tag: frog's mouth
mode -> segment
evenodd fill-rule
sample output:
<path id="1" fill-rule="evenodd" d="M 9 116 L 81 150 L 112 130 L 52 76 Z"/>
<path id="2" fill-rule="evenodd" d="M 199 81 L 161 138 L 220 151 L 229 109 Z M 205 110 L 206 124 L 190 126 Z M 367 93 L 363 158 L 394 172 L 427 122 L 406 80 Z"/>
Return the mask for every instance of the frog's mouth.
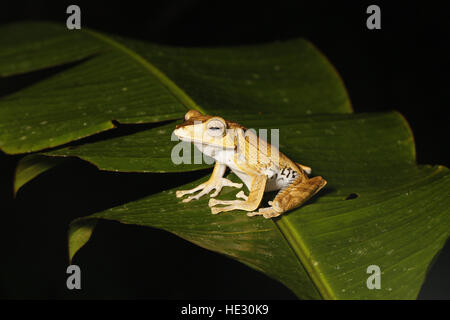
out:
<path id="1" fill-rule="evenodd" d="M 217 140 L 213 138 L 209 139 L 204 139 L 201 137 L 194 137 L 182 127 L 174 130 L 173 132 L 181 141 L 188 142 L 204 147 L 209 146 L 207 147 L 212 147 L 224 150 L 232 150 L 236 148 L 233 139 L 228 136 L 224 137 L 217 138 Z"/>
<path id="2" fill-rule="evenodd" d="M 179 140 L 187 142 L 192 142 L 194 141 L 190 138 L 185 137 L 181 136 L 175 134 Z"/>
<path id="3" fill-rule="evenodd" d="M 185 142 L 196 143 L 207 144 L 205 143 L 201 139 L 197 139 L 193 138 L 190 136 L 184 135 L 181 131 L 180 133 L 180 129 L 175 129 L 173 133 L 175 134 L 178 139 Z"/>
<path id="4" fill-rule="evenodd" d="M 187 137 L 184 137 L 182 133 L 182 129 L 178 128 L 177 128 L 173 131 L 173 135 L 174 133 L 179 139 L 185 141 L 183 140 Z"/>
<path id="5" fill-rule="evenodd" d="M 202 139 L 197 139 L 190 136 L 184 135 L 181 131 L 180 133 L 180 129 L 176 129 L 175 128 L 174 133 L 181 141 L 188 142 L 203 146 L 215 147 L 221 149 L 234 149 L 234 146 L 225 146 L 222 140 L 220 143 L 216 143 L 213 141 L 206 141 Z"/>
<path id="6" fill-rule="evenodd" d="M 180 128 L 178 128 L 174 130 L 173 133 L 174 134 L 182 141 L 189 142 L 197 142 L 198 139 L 194 139 L 190 136 L 183 134 L 182 129 Z M 202 143 L 201 141 L 200 143 Z"/>

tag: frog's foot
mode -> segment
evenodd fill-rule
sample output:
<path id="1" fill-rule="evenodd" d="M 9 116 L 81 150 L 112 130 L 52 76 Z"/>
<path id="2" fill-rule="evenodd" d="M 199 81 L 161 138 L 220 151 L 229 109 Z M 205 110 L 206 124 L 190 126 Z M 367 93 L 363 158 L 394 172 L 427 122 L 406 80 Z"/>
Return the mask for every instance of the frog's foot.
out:
<path id="1" fill-rule="evenodd" d="M 226 178 L 221 178 L 214 181 L 209 181 L 189 190 L 182 190 L 176 191 L 177 198 L 183 197 L 184 195 L 189 194 L 195 193 L 196 191 L 203 190 L 194 196 L 189 196 L 181 202 L 189 202 L 192 200 L 196 200 L 212 191 L 215 188 L 215 192 L 210 197 L 214 197 L 218 195 L 224 186 L 234 187 L 238 188 L 242 188 L 243 184 L 241 183 L 234 183 Z"/>
<path id="2" fill-rule="evenodd" d="M 258 215 L 262 215 L 267 219 L 276 217 L 282 214 L 282 212 L 280 212 L 276 211 L 273 207 L 267 207 L 265 208 L 261 208 L 257 211 L 252 212 L 248 212 L 247 215 L 248 216 L 250 217 Z M 270 202 L 269 203 L 270 205 Z"/>
<path id="3" fill-rule="evenodd" d="M 241 190 L 237 196 L 245 199 L 244 201 L 240 200 L 224 200 L 210 199 L 208 204 L 211 209 L 212 214 L 216 214 L 222 212 L 235 210 L 252 211 L 256 209 L 260 203 L 260 199 L 251 196 L 247 197 Z M 223 207 L 213 207 L 217 205 L 226 205 Z"/>
<path id="4" fill-rule="evenodd" d="M 236 200 L 224 200 L 210 199 L 209 203 L 208 204 L 211 208 L 211 213 L 213 214 L 217 214 L 221 212 L 236 210 L 252 211 L 253 210 L 257 207 L 257 203 L 256 205 L 252 202 L 248 201 Z M 214 206 L 219 204 L 220 205 L 227 205 L 223 207 L 214 207 Z"/>
<path id="5" fill-rule="evenodd" d="M 211 207 L 215 206 L 219 204 L 219 205 L 223 205 L 236 206 L 241 204 L 247 201 L 237 200 L 224 200 L 210 199 L 208 204 L 210 208 Z"/>
<path id="6" fill-rule="evenodd" d="M 243 184 L 241 183 L 235 183 L 230 180 L 226 178 L 221 178 L 221 182 L 220 185 L 215 187 L 215 192 L 209 197 L 215 197 L 220 193 L 221 189 L 225 186 L 237 188 L 239 189 L 243 187 Z"/>
<path id="7" fill-rule="evenodd" d="M 194 188 L 189 190 L 177 190 L 176 193 L 176 197 L 178 198 L 182 197 L 187 194 L 191 194 L 199 190 L 201 190 L 205 188 L 206 184 L 207 183 L 203 183 Z"/>

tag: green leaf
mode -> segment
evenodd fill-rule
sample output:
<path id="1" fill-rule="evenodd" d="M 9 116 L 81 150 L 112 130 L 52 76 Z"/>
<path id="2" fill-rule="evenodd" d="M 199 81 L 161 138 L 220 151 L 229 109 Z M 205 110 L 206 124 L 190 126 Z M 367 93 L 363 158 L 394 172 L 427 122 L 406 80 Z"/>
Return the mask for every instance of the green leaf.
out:
<path id="1" fill-rule="evenodd" d="M 64 162 L 63 159 L 49 157 L 37 154 L 32 154 L 21 159 L 18 164 L 16 168 L 16 173 L 14 179 L 14 194 L 17 194 L 18 190 L 25 184 L 39 175 L 48 170 Z"/>
<path id="2" fill-rule="evenodd" d="M 1 38 L 8 39 L 7 58 L 23 50 L 20 55 L 21 63 L 14 72 L 7 64 L 0 65 L 0 73 L 5 74 L 16 72 L 31 71 L 42 67 L 71 62 L 81 57 L 86 59 L 66 70 L 0 99 L 0 146 L 6 153 L 17 153 L 30 152 L 56 146 L 115 127 L 111 120 L 129 123 L 155 122 L 183 117 L 187 108 L 200 109 L 195 103 L 165 76 L 147 61 L 129 49 L 105 36 L 89 31 L 78 33 L 69 32 L 64 28 L 46 24 L 20 24 L 0 29 Z M 85 56 L 66 53 L 83 45 L 90 47 L 94 43 L 102 51 L 94 56 L 89 56 L 92 50 L 80 50 Z M 51 49 L 37 64 L 34 55 L 40 55 L 47 50 L 47 46 Z M 18 36 L 17 41 L 8 37 L 10 33 Z M 31 28 L 39 31 L 32 31 L 32 40 L 28 35 Z M 43 34 L 44 42 L 39 42 L 39 34 Z M 56 60 L 51 54 L 62 55 Z M 57 43 L 57 49 L 51 44 Z M 19 36 L 24 33 L 24 39 Z"/>
<path id="3" fill-rule="evenodd" d="M 95 227 L 97 221 L 94 219 L 87 221 L 83 221 L 79 223 L 75 220 L 71 223 L 68 234 L 69 244 L 69 263 L 71 263 L 72 259 L 75 254 L 81 247 L 85 245 L 90 238 Z"/>
<path id="4" fill-rule="evenodd" d="M 7 153 L 19 153 L 30 152 L 56 146 L 115 127 L 112 120 L 124 123 L 145 123 L 182 118 L 187 109 L 205 111 L 218 110 L 225 116 L 240 113 L 243 108 L 249 112 L 258 112 L 276 107 L 296 115 L 302 114 L 351 111 L 345 90 L 331 66 L 309 43 L 303 40 L 294 40 L 282 43 L 245 47 L 209 49 L 189 49 L 158 46 L 105 35 L 84 28 L 80 31 L 68 32 L 64 26 L 40 23 L 24 23 L 0 28 L 0 40 L 6 44 L 0 65 L 0 74 L 5 76 L 83 60 L 74 66 L 0 99 L 0 148 Z"/>
<path id="5" fill-rule="evenodd" d="M 207 197 L 185 204 L 175 197 L 175 190 L 191 188 L 207 178 L 160 192 L 74 221 L 69 230 L 69 259 L 90 239 L 97 219 L 104 219 L 164 229 L 203 247 L 226 255 L 281 281 L 300 298 L 351 299 L 411 299 L 417 297 L 430 263 L 450 235 L 449 171 L 443 166 L 416 166 L 413 133 L 399 113 L 353 114 L 343 85 L 333 68 L 311 44 L 301 39 L 269 44 L 228 48 L 179 48 L 158 46 L 90 31 L 68 32 L 65 28 L 49 24 L 17 24 L 0 28 L 0 40 L 6 49 L 1 54 L 0 75 L 7 76 L 63 65 L 57 74 L 0 99 L 0 148 L 12 154 L 59 147 L 23 158 L 16 173 L 16 189 L 66 157 L 79 157 L 104 170 L 126 172 L 169 172 L 197 170 L 207 165 L 175 165 L 169 158 L 177 141 L 170 141 L 175 122 L 149 126 L 130 133 L 120 123 L 152 123 L 182 118 L 187 109 L 193 108 L 234 120 L 249 128 L 279 128 L 281 151 L 293 160 L 312 167 L 314 175 L 322 175 L 328 182 L 326 188 L 307 204 L 276 219 L 250 218 L 240 211 L 211 215 Z M 367 269 L 371 264 L 381 267 L 381 290 L 369 290 L 366 285 Z M 234 199 L 237 189 L 224 188 L 219 198 Z M 67 145 L 63 144 L 109 129 L 111 134 L 99 135 Z M 272 194 L 268 194 L 264 201 L 271 200 Z M 115 129 L 112 120 L 119 121 Z M 229 178 L 239 181 L 232 173 Z"/>
<path id="6" fill-rule="evenodd" d="M 180 48 L 156 46 L 121 38 L 120 41 L 137 52 L 160 69 L 186 92 L 208 113 L 214 113 L 239 121 L 247 118 L 242 115 L 250 115 L 266 119 L 266 116 L 275 114 L 293 117 L 301 117 L 312 114 L 333 113 L 351 113 L 352 109 L 344 86 L 337 73 L 322 54 L 308 41 L 301 39 L 259 45 L 224 48 Z"/>
<path id="7" fill-rule="evenodd" d="M 203 247 L 232 257 L 282 282 L 301 298 L 352 299 L 412 299 L 416 297 L 424 280 L 429 263 L 445 243 L 450 229 L 448 188 L 450 176 L 446 167 L 415 166 L 412 136 L 404 120 L 397 112 L 388 114 L 326 115 L 307 118 L 298 123 L 276 124 L 280 131 L 280 141 L 291 158 L 312 166 L 314 174 L 325 176 L 329 184 L 315 201 L 272 221 L 261 218 L 249 218 L 241 211 L 211 215 L 207 198 L 185 204 L 175 197 L 175 190 L 192 188 L 206 179 L 168 190 L 76 221 L 79 226 L 98 218 L 164 229 Z M 378 265 L 382 272 L 382 290 L 369 290 L 366 285 L 367 269 L 371 265 Z M 227 187 L 219 198 L 233 200 L 236 190 Z M 357 194 L 357 199 L 345 200 L 349 194 Z"/>
<path id="8" fill-rule="evenodd" d="M 43 23 L 23 23 L 0 28 L 0 39 L 6 40 L 3 60 L 10 63 L 0 64 L 0 74 L 7 75 L 26 72 L 89 58 L 92 58 L 0 100 L 0 148 L 9 153 L 30 152 L 59 145 L 115 127 L 111 121 L 116 120 L 122 123 L 140 123 L 182 118 L 188 107 L 231 117 L 237 121 L 259 118 L 263 119 L 279 117 L 280 111 L 296 116 L 317 113 L 350 113 L 351 108 L 344 86 L 330 64 L 310 43 L 301 39 L 278 43 L 230 48 L 178 48 L 158 46 L 122 38 L 102 35 L 93 31 L 67 32 L 66 27 Z M 172 130 L 171 124 L 161 128 L 157 127 L 129 137 L 119 137 L 103 144 L 72 146 L 46 153 L 52 156 L 75 156 L 89 161 L 103 170 L 135 172 L 176 172 L 200 169 L 207 166 L 174 165 L 168 158 L 175 142 L 167 144 L 168 138 L 160 135 L 162 130 Z M 44 170 L 15 183 L 16 191 Z M 167 106 L 164 99 L 175 101 L 175 109 Z M 20 166 L 17 170 L 18 176 L 27 166 Z M 45 162 L 49 164 L 53 161 L 48 157 Z M 16 66 L 14 71 L 8 71 L 12 66 Z M 170 80 L 159 69 L 168 75 Z"/>
<path id="9" fill-rule="evenodd" d="M 2 49 L 0 53 L 0 76 L 3 77 L 25 73 L 80 60 L 100 53 L 102 50 L 101 44 L 92 38 L 86 37 L 84 33 L 74 32 L 64 32 L 63 26 L 47 23 L 41 23 L 23 22 L 25 23 L 5 25 L 0 27 L 0 40 L 2 45 Z"/>
<path id="10" fill-rule="evenodd" d="M 175 137 L 171 137 L 175 124 L 170 123 L 165 125 L 152 129 L 124 136 L 71 147 L 64 148 L 44 153 L 49 156 L 65 157 L 77 157 L 90 162 L 100 169 L 109 171 L 132 172 L 157 172 L 161 173 L 170 172 L 179 172 L 197 170 L 206 168 L 210 166 L 203 161 L 203 156 L 201 159 L 201 164 L 193 165 L 189 163 L 179 163 L 175 164 L 172 160 L 172 153 L 175 155 L 183 155 L 183 151 L 188 151 L 184 154 L 191 163 L 195 152 L 202 156 L 200 152 L 194 148 L 192 144 L 185 142 L 181 142 Z M 207 161 L 213 164 L 213 159 Z"/>

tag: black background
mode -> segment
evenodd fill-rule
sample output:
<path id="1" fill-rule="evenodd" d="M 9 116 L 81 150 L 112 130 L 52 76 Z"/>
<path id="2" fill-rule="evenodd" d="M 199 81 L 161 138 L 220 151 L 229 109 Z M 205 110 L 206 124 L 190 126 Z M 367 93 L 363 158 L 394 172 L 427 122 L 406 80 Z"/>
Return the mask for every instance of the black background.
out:
<path id="1" fill-rule="evenodd" d="M 121 35 L 164 44 L 190 46 L 247 44 L 301 37 L 309 39 L 325 54 L 340 74 L 348 90 L 355 112 L 372 112 L 396 109 L 404 115 L 414 131 L 418 164 L 449 164 L 447 136 L 448 108 L 448 70 L 449 12 L 441 2 L 385 1 L 262 1 L 164 1 L 118 2 L 86 1 L 29 1 L 1 2 L 0 24 L 22 20 L 50 20 L 65 23 L 67 5 L 78 4 L 81 8 L 83 26 Z M 147 194 L 173 182 L 175 175 L 159 175 L 113 174 L 99 171 L 78 160 L 63 168 L 57 168 L 26 185 L 13 202 L 12 195 L 12 174 L 19 156 L 8 156 L 0 153 L 1 262 L 0 269 L 0 298 L 64 298 L 235 299 L 295 299 L 294 295 L 281 284 L 237 262 L 200 248 L 160 230 L 100 221 L 90 242 L 79 253 L 74 262 L 82 268 L 82 290 L 76 292 L 68 291 L 65 285 L 67 261 L 67 227 L 73 218 L 86 215 L 110 206 L 112 200 L 119 203 L 137 197 L 136 189 Z M 450 299 L 450 247 L 448 243 L 433 266 L 418 298 L 424 299 Z M 382 30 L 366 29 L 366 7 L 371 4 L 379 4 L 382 14 Z M 197 174 L 185 174 L 181 179 L 192 180 Z"/>

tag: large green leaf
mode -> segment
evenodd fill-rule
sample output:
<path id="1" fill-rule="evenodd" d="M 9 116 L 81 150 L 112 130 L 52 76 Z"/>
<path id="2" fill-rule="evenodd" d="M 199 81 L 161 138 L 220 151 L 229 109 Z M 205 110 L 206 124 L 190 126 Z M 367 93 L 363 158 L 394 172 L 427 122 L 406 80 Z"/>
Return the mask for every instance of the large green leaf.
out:
<path id="1" fill-rule="evenodd" d="M 306 41 L 298 40 L 275 44 L 229 49 L 183 49 L 158 46 L 106 36 L 93 31 L 69 31 L 64 27 L 51 24 L 26 23 L 7 26 L 0 29 L 0 40 L 2 47 L 0 58 L 0 75 L 4 76 L 33 71 L 43 68 L 82 60 L 79 64 L 0 99 L 0 148 L 8 153 L 19 153 L 35 151 L 59 145 L 112 128 L 114 120 L 124 123 L 142 123 L 181 118 L 188 108 L 203 110 L 198 104 L 208 106 L 207 110 L 229 110 L 223 116 L 245 109 L 256 113 L 264 108 L 277 107 L 290 112 L 294 115 L 311 113 L 340 112 L 349 112 L 350 108 L 345 91 L 335 72 L 320 54 Z M 183 90 L 189 90 L 189 97 Z M 319 99 L 324 96 L 330 99 Z"/>
<path id="2" fill-rule="evenodd" d="M 411 299 L 416 297 L 425 277 L 428 265 L 447 239 L 450 226 L 448 188 L 450 176 L 446 167 L 417 167 L 414 163 L 411 135 L 402 117 L 394 112 L 389 114 L 329 115 L 311 117 L 294 123 L 271 123 L 280 129 L 280 140 L 290 157 L 312 166 L 315 172 L 328 179 L 326 191 L 313 202 L 273 221 L 257 218 L 248 219 L 243 211 L 211 215 L 207 198 L 186 204 L 180 202 L 175 196 L 175 190 L 192 188 L 201 181 L 178 187 L 77 220 L 71 228 L 72 232 L 98 218 L 165 229 L 201 246 L 230 256 L 281 281 L 301 298 Z M 369 290 L 366 285 L 367 269 L 371 264 L 380 266 L 382 273 L 382 290 Z M 219 198 L 232 199 L 236 192 L 227 187 Z M 71 258 L 80 246 L 80 238 L 69 246 Z M 345 200 L 349 194 L 357 194 L 357 199 Z M 90 234 L 86 234 L 83 243 L 89 239 Z"/>
<path id="3" fill-rule="evenodd" d="M 313 201 L 277 219 L 249 218 L 242 211 L 211 215 L 206 198 L 185 204 L 175 197 L 175 190 L 192 187 L 207 178 L 153 194 L 133 202 L 75 220 L 71 225 L 69 233 L 70 259 L 89 240 L 97 219 L 106 219 L 164 229 L 201 246 L 232 257 L 282 282 L 302 298 L 416 298 L 430 262 L 446 241 L 450 225 L 448 188 L 449 176 L 447 167 L 416 166 L 413 137 L 407 124 L 399 113 L 353 114 L 342 82 L 327 61 L 307 41 L 299 40 L 264 45 L 229 48 L 178 48 L 157 46 L 89 31 L 72 32 L 51 24 L 20 24 L 0 28 L 0 42 L 6 49 L 0 56 L 8 58 L 11 64 L 0 61 L 0 74 L 6 76 L 73 62 L 55 75 L 0 99 L 0 148 L 10 153 L 34 151 L 56 146 L 114 127 L 112 119 L 122 123 L 158 122 L 181 118 L 189 107 L 235 120 L 250 128 L 276 128 L 280 130 L 280 150 L 294 160 L 313 167 L 313 175 L 323 175 L 329 184 Z M 176 172 L 200 169 L 206 165 L 174 165 L 170 160 L 170 154 L 177 142 L 170 139 L 175 122 L 141 128 L 130 133 L 120 125 L 107 134 L 23 158 L 16 172 L 16 189 L 66 157 L 79 157 L 104 170 L 127 172 L 162 172 Z M 376 264 L 381 268 L 382 290 L 368 290 L 366 268 Z M 234 198 L 236 190 L 225 187 L 219 198 Z"/>
<path id="4" fill-rule="evenodd" d="M 184 114 L 186 107 L 197 108 L 193 101 L 168 79 L 149 63 L 122 45 L 94 32 L 72 33 L 61 27 L 44 24 L 20 24 L 0 29 L 0 39 L 10 39 L 11 35 L 24 34 L 16 40 L 7 40 L 3 59 L 4 63 L 0 65 L 0 73 L 7 74 L 29 71 L 56 64 L 72 62 L 81 57 L 87 59 L 69 69 L 5 97 L 0 100 L 0 146 L 6 153 L 16 153 L 29 152 L 55 146 L 108 129 L 113 128 L 112 119 L 127 123 L 152 122 L 178 118 Z M 94 50 L 80 50 L 78 55 L 66 53 L 81 46 L 91 47 L 93 42 L 98 53 L 91 57 Z M 37 63 L 33 57 L 47 51 L 51 51 Z M 17 66 L 16 70 L 11 70 L 11 63 Z M 54 55 L 61 55 L 61 59 L 55 59 Z M 38 38 L 41 33 L 44 40 Z"/>

